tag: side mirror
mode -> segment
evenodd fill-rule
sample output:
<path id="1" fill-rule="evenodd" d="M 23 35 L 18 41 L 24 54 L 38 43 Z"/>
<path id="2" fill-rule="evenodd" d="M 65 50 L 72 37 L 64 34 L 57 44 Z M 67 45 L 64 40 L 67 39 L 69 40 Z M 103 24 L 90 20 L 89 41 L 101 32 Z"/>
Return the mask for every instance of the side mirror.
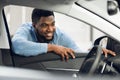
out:
<path id="1" fill-rule="evenodd" d="M 118 10 L 118 3 L 114 0 L 108 0 L 107 3 L 107 11 L 109 15 L 113 15 L 117 14 Z"/>

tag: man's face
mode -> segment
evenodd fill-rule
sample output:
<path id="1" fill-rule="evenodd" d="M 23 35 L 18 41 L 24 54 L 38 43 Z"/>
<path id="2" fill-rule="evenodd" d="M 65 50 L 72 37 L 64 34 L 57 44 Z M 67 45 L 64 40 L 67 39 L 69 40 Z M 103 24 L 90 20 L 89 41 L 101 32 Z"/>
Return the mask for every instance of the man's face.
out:
<path id="1" fill-rule="evenodd" d="M 38 35 L 42 36 L 47 40 L 51 40 L 53 37 L 56 27 L 55 26 L 55 22 L 54 17 L 52 14 L 51 16 L 45 17 L 41 17 L 39 21 L 34 25 L 36 26 L 34 26 L 38 34 Z"/>

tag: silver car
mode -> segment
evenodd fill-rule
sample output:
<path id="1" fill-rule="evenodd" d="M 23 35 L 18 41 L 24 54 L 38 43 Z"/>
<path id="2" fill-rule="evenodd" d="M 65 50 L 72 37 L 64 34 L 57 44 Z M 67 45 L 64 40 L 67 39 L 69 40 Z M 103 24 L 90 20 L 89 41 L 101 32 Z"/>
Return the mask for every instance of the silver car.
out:
<path id="1" fill-rule="evenodd" d="M 107 79 L 111 80 L 115 79 L 119 79 L 119 78 L 120 70 L 115 67 L 114 66 L 113 56 L 108 56 L 110 57 L 106 58 L 101 54 L 102 52 L 102 48 L 99 44 L 95 44 L 96 39 L 97 39 L 102 36 L 108 37 L 113 40 L 119 44 L 120 40 L 120 35 L 119 37 L 120 31 L 120 1 L 118 0 L 0 0 L 0 66 L 0 80 L 54 80 L 78 80 L 82 79 L 86 80 L 101 79 Z M 19 25 L 27 21 L 30 21 L 29 17 L 31 12 L 33 8 L 38 8 L 47 10 L 54 11 L 55 14 L 57 19 L 56 20 L 59 26 L 65 26 L 67 27 L 62 27 L 60 28 L 66 31 L 73 39 L 76 43 L 82 50 L 81 52 L 75 53 L 76 58 L 74 59 L 70 58 L 67 62 L 63 61 L 61 61 L 61 57 L 53 53 L 49 54 L 43 54 L 36 56 L 32 56 L 28 57 L 17 55 L 14 52 L 12 48 L 12 44 L 11 39 L 17 29 Z M 120 46 L 118 45 L 116 49 L 117 49 L 119 54 L 119 52 Z M 117 67 L 120 67 L 120 63 L 118 63 Z M 111 75 L 115 76 L 117 77 L 111 77 Z M 20 11 L 21 9 L 21 13 L 20 15 Z"/>

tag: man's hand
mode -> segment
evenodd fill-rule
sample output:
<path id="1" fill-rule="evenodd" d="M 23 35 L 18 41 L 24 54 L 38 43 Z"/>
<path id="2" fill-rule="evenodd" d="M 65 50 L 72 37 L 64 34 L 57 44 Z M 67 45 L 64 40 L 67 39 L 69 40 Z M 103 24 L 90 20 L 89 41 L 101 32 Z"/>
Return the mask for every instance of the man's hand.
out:
<path id="1" fill-rule="evenodd" d="M 110 50 L 104 48 L 102 49 L 103 53 L 103 55 L 104 53 L 106 58 L 108 54 L 109 54 L 113 56 L 116 56 L 116 53 Z"/>
<path id="2" fill-rule="evenodd" d="M 69 55 L 71 55 L 73 59 L 74 57 L 75 59 L 74 52 L 72 49 L 61 46 L 56 46 L 56 49 L 53 51 L 57 52 L 55 53 L 61 56 L 63 61 L 65 58 L 67 62 L 68 58 L 69 60 Z"/>
<path id="3" fill-rule="evenodd" d="M 50 44 L 48 44 L 48 47 L 49 51 L 54 51 L 54 52 L 62 57 L 62 60 L 66 59 L 66 62 L 69 58 L 69 55 L 73 57 L 71 58 L 75 58 L 74 51 L 72 49 L 61 46 Z"/>

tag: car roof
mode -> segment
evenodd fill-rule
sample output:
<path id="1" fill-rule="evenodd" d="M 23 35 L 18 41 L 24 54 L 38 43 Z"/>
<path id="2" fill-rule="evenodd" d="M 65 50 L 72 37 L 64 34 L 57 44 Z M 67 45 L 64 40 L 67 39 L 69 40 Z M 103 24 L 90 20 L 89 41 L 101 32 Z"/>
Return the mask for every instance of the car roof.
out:
<path id="1" fill-rule="evenodd" d="M 78 0 L 16 0 L 18 1 L 14 0 L 2 0 L 3 3 L 2 4 L 4 3 L 4 6 L 9 5 L 18 5 L 22 6 L 35 7 L 48 10 L 56 11 L 64 13 L 68 13 L 71 8 L 72 4 Z"/>

